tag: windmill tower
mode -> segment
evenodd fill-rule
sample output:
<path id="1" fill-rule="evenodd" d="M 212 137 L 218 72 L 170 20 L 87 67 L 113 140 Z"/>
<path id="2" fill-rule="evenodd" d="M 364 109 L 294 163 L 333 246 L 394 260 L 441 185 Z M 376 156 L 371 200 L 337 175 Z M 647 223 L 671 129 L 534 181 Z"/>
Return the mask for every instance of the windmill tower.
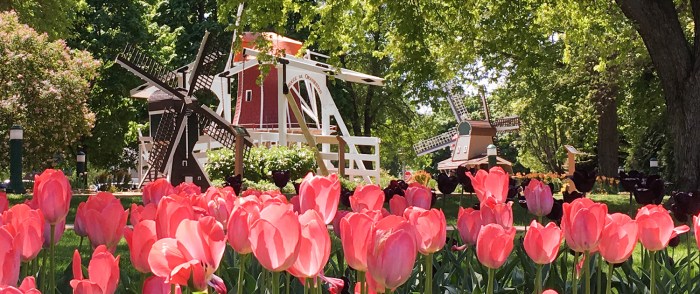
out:
<path id="1" fill-rule="evenodd" d="M 438 169 L 443 170 L 447 170 L 456 169 L 459 165 L 474 166 L 478 166 L 486 162 L 486 147 L 493 143 L 493 137 L 503 133 L 518 132 L 520 123 L 519 117 L 514 116 L 492 119 L 485 95 L 482 92 L 481 97 L 483 109 L 485 116 L 485 120 L 472 120 L 462 98 L 452 96 L 448 97 L 448 102 L 455 117 L 457 124 L 446 132 L 425 140 L 423 140 L 414 145 L 415 152 L 420 156 L 428 154 L 449 147 L 453 147 L 453 157 L 438 164 Z M 499 157 L 499 164 L 511 165 L 511 163 Z"/>

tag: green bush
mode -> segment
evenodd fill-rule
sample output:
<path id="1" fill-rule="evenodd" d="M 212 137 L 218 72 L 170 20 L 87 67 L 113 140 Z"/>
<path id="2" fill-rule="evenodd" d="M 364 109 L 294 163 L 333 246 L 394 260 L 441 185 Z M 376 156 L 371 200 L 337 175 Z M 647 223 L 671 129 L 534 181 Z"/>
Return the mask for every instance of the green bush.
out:
<path id="1" fill-rule="evenodd" d="M 291 173 L 290 181 L 302 178 L 309 172 L 316 169 L 313 151 L 305 147 L 287 147 L 277 146 L 272 148 L 262 147 L 254 147 L 250 149 L 244 163 L 244 178 L 253 182 L 259 182 L 262 180 L 271 181 L 269 174 L 271 170 L 289 170 Z M 235 155 L 233 151 L 228 149 L 219 149 L 221 150 L 211 151 L 207 154 L 209 160 L 206 166 L 207 171 L 211 180 L 222 180 L 226 177 L 234 174 L 234 167 Z"/>

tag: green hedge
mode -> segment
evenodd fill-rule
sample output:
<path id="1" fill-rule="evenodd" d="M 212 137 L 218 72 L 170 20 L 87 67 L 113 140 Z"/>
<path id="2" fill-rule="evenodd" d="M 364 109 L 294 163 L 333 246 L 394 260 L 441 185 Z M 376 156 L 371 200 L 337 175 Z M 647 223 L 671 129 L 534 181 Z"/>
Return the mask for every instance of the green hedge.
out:
<path id="1" fill-rule="evenodd" d="M 244 163 L 244 178 L 250 181 L 257 182 L 264 180 L 270 180 L 269 172 L 273 170 L 289 170 L 291 173 L 291 181 L 304 177 L 309 171 L 314 171 L 317 167 L 314 158 L 313 151 L 306 147 L 287 147 L 277 146 L 272 148 L 262 147 L 254 147 L 250 149 Z M 235 153 L 227 148 L 208 152 L 208 161 L 206 169 L 212 181 L 223 180 L 227 177 L 234 174 Z"/>

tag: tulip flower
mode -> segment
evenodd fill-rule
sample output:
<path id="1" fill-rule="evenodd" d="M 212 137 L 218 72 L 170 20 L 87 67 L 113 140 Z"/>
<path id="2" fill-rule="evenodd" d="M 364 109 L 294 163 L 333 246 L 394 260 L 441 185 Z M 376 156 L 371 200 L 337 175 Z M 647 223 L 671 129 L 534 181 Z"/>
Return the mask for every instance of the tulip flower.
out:
<path id="1" fill-rule="evenodd" d="M 476 247 L 476 254 L 480 263 L 489 268 L 489 277 L 486 293 L 493 294 L 493 279 L 495 274 L 495 270 L 503 265 L 512 251 L 514 245 L 513 243 L 516 232 L 515 227 L 505 228 L 498 224 L 488 224 L 483 226 L 478 237 Z"/>
<path id="2" fill-rule="evenodd" d="M 372 232 L 372 226 L 375 221 L 374 219 L 365 213 L 356 213 L 352 212 L 347 214 L 344 218 L 340 220 L 340 234 L 345 260 L 349 266 L 359 272 L 367 272 L 367 249 L 369 245 L 369 239 Z"/>
<path id="3" fill-rule="evenodd" d="M 429 188 L 422 185 L 418 183 L 412 183 L 405 192 L 405 196 L 408 206 L 413 206 L 420 207 L 427 210 L 431 208 L 432 200 L 432 192 Z"/>
<path id="4" fill-rule="evenodd" d="M 600 203 L 596 203 L 587 198 L 579 198 L 570 203 L 563 203 L 563 215 L 561 225 L 567 245 L 576 252 L 593 252 L 597 248 L 601 234 L 606 222 L 607 214 L 607 205 Z"/>
<path id="5" fill-rule="evenodd" d="M 35 180 L 33 192 L 33 200 L 36 204 L 35 208 L 40 209 L 44 216 L 46 222 L 52 225 L 55 225 L 65 218 L 68 213 L 70 206 L 70 202 L 72 195 L 72 191 L 68 180 L 61 170 L 46 169 L 42 174 L 35 176 Z"/>
<path id="6" fill-rule="evenodd" d="M 342 210 L 338 210 L 336 214 L 332 223 L 334 233 L 338 238 L 342 238 L 341 236 L 340 223 L 343 218 L 350 213 L 350 211 Z"/>
<path id="7" fill-rule="evenodd" d="M 160 239 L 154 243 L 148 257 L 148 262 L 154 275 L 165 278 L 167 283 L 190 286 L 196 291 L 206 290 L 208 285 L 220 290 L 223 283 L 219 278 L 214 275 L 222 259 L 226 244 L 226 237 L 222 225 L 211 216 L 205 216 L 197 220 L 184 219 L 179 225 L 174 238 L 166 238 Z"/>
<path id="8" fill-rule="evenodd" d="M 253 222 L 258 219 L 261 207 L 261 203 L 254 201 L 249 201 L 235 206 L 228 219 L 227 226 L 228 242 L 237 253 L 242 254 L 247 254 L 252 253 L 251 241 L 249 241 L 250 229 Z"/>
<path id="9" fill-rule="evenodd" d="M 151 276 L 144 281 L 144 284 L 142 289 L 142 293 L 155 294 L 171 294 L 171 289 L 170 284 L 165 282 L 165 278 L 156 276 Z M 175 294 L 182 294 L 182 291 L 179 285 L 175 285 Z"/>
<path id="10" fill-rule="evenodd" d="M 291 197 L 289 201 L 289 203 L 293 205 L 293 211 L 297 213 L 300 213 L 301 210 L 299 201 L 299 197 L 300 196 L 296 195 L 292 197 Z"/>
<path id="11" fill-rule="evenodd" d="M 463 250 L 469 246 L 473 246 L 476 245 L 478 235 L 480 231 L 483 224 L 480 210 L 476 210 L 472 208 L 464 208 L 460 207 L 459 210 L 456 226 L 461 238 L 464 245 L 458 248 L 459 250 Z"/>
<path id="12" fill-rule="evenodd" d="M 494 223 L 502 225 L 505 228 L 509 228 L 513 226 L 513 221 L 512 202 L 502 203 L 496 202 L 496 198 L 489 197 L 484 200 L 481 204 L 481 208 L 480 209 L 482 224 L 487 224 Z"/>
<path id="13" fill-rule="evenodd" d="M 550 289 L 543 291 L 542 294 L 558 294 L 558 292 L 554 290 Z"/>
<path id="14" fill-rule="evenodd" d="M 274 184 L 281 190 L 286 186 L 289 181 L 291 176 L 290 171 L 286 170 L 272 170 L 271 173 Z"/>
<path id="15" fill-rule="evenodd" d="M 409 205 L 405 197 L 398 195 L 394 195 L 389 202 L 390 210 L 391 210 L 391 214 L 398 216 L 403 216 L 403 214 L 405 210 Z"/>
<path id="16" fill-rule="evenodd" d="M 673 192 L 671 196 L 672 201 L 670 207 L 672 213 L 676 220 L 685 224 L 688 220 L 688 216 L 694 216 L 700 214 L 700 190 L 695 192 Z"/>
<path id="17" fill-rule="evenodd" d="M 437 186 L 439 191 L 445 196 L 453 193 L 459 183 L 458 178 L 455 176 L 449 176 L 445 173 L 440 173 L 437 178 Z"/>
<path id="18" fill-rule="evenodd" d="M 686 224 L 675 228 L 672 218 L 666 209 L 661 205 L 657 205 L 649 204 L 639 209 L 636 218 L 639 229 L 639 240 L 646 249 L 650 251 L 658 251 L 667 247 L 670 239 L 678 235 L 689 231 L 689 228 Z"/>
<path id="19" fill-rule="evenodd" d="M 591 171 L 589 172 L 580 170 L 576 170 L 572 175 L 571 180 L 573 183 L 576 190 L 583 194 L 587 193 L 591 191 L 596 181 L 596 171 Z"/>
<path id="20" fill-rule="evenodd" d="M 551 212 L 554 200 L 549 186 L 535 179 L 532 179 L 527 186 L 524 191 L 524 195 L 526 200 L 528 211 L 534 215 L 539 216 L 543 216 L 548 214 Z"/>
<path id="21" fill-rule="evenodd" d="M 198 195 L 202 193 L 202 188 L 193 183 L 183 182 L 174 188 L 174 193 L 177 194 L 181 194 L 189 196 Z"/>
<path id="22" fill-rule="evenodd" d="M 231 188 L 235 191 L 236 195 L 240 195 L 241 194 L 242 182 L 242 176 L 239 174 L 240 175 L 230 176 L 226 178 L 224 186 L 229 187 L 233 187 Z"/>
<path id="23" fill-rule="evenodd" d="M 142 198 L 143 204 L 146 205 L 152 203 L 156 205 L 159 203 L 161 198 L 168 195 L 175 194 L 175 189 L 165 178 L 161 178 L 147 184 L 143 187 Z"/>
<path id="24" fill-rule="evenodd" d="M 249 239 L 253 253 L 263 267 L 268 270 L 274 272 L 280 272 L 288 269 L 298 257 L 301 234 L 301 226 L 297 216 L 292 210 L 291 205 L 285 204 L 273 203 L 262 209 L 260 213 L 260 217 L 251 224 Z"/>
<path id="25" fill-rule="evenodd" d="M 151 271 L 148 261 L 148 257 L 153 244 L 157 241 L 155 221 L 149 220 L 144 220 L 134 226 L 133 230 L 127 227 L 124 228 L 124 236 L 128 245 L 130 253 L 130 260 L 136 270 L 142 273 L 150 273 Z"/>
<path id="26" fill-rule="evenodd" d="M 110 252 L 114 253 L 118 244 L 122 237 L 124 228 L 128 217 L 128 210 L 124 210 L 122 203 L 110 193 L 99 193 L 88 200 L 84 209 L 83 222 L 89 239 L 94 249 L 99 245 L 105 245 Z"/>
<path id="27" fill-rule="evenodd" d="M 422 254 L 426 256 L 425 272 L 426 280 L 424 293 L 431 294 L 433 285 L 432 281 L 433 257 L 432 255 L 444 247 L 446 242 L 446 220 L 442 210 L 433 209 L 427 210 L 417 207 L 412 206 L 405 210 L 404 216 L 415 228 L 418 251 Z"/>
<path id="28" fill-rule="evenodd" d="M 26 276 L 23 280 L 19 287 L 17 287 L 6 285 L 0 285 L 0 293 L 5 294 L 42 294 L 37 288 L 35 278 L 32 276 Z"/>
<path id="29" fill-rule="evenodd" d="M 129 223 L 133 226 L 144 220 L 151 220 L 155 221 L 156 219 L 157 205 L 152 203 L 147 204 L 142 206 L 132 203 L 131 207 L 129 210 L 130 212 Z"/>
<path id="30" fill-rule="evenodd" d="M 120 256 L 114 257 L 107 249 L 105 245 L 100 245 L 94 251 L 88 266 L 88 278 L 84 279 L 83 275 L 81 258 L 78 249 L 74 251 L 72 268 L 73 272 L 73 279 L 69 282 L 73 289 L 74 293 L 99 293 L 110 294 L 115 293 L 119 282 L 120 271 L 119 270 L 119 262 Z"/>
<path id="31" fill-rule="evenodd" d="M 333 219 L 337 210 L 340 197 L 340 182 L 337 175 L 333 174 L 327 177 L 315 176 L 311 173 L 308 173 L 301 184 L 299 194 L 300 212 L 303 213 L 307 210 L 312 209 L 316 210 L 324 220 L 325 224 L 329 224 Z"/>
<path id="32" fill-rule="evenodd" d="M 631 255 L 637 243 L 638 237 L 638 226 L 635 220 L 632 220 L 627 214 L 615 213 L 611 215 L 608 215 L 606 224 L 602 234 L 601 241 L 598 247 L 598 250 L 602 258 L 609 263 L 608 272 L 607 289 L 611 289 L 611 282 L 613 270 L 613 264 L 621 263 L 627 260 Z"/>
<path id="33" fill-rule="evenodd" d="M 21 258 L 20 251 L 15 245 L 15 241 L 11 233 L 7 230 L 6 226 L 0 226 L 0 267 L 3 269 L 0 272 L 0 285 L 16 285 L 19 279 L 19 275 Z"/>
<path id="34" fill-rule="evenodd" d="M 635 188 L 632 193 L 634 195 L 636 202 L 643 205 L 654 204 L 661 204 L 664 194 L 664 181 L 657 175 L 652 175 L 642 179 L 641 183 L 637 184 Z"/>
<path id="35" fill-rule="evenodd" d="M 527 230 L 523 244 L 526 252 L 531 259 L 537 264 L 537 268 L 535 284 L 535 293 L 541 292 L 542 288 L 542 265 L 552 263 L 556 257 L 563 237 L 561 230 L 552 222 L 548 223 L 546 227 L 533 220 Z"/>
<path id="36" fill-rule="evenodd" d="M 415 229 L 408 221 L 403 218 L 398 216 L 390 215 L 377 222 L 373 227 L 373 232 L 370 234 L 367 257 L 368 271 L 374 280 L 380 288 L 389 289 L 393 290 L 404 283 L 410 278 L 417 254 L 417 246 Z"/>
<path id="37" fill-rule="evenodd" d="M 509 175 L 500 167 L 496 166 L 491 168 L 488 172 L 484 170 L 478 170 L 475 177 L 468 172 L 466 174 L 470 179 L 473 187 L 480 202 L 484 202 L 488 198 L 492 197 L 499 203 L 504 203 L 507 198 L 509 187 Z"/>
<path id="38" fill-rule="evenodd" d="M 66 220 L 64 219 L 54 227 L 53 240 L 51 237 L 51 225 L 45 222 L 43 229 L 43 237 L 44 242 L 43 244 L 43 248 L 49 248 L 53 245 L 56 245 L 61 240 L 66 228 Z"/>
<path id="39" fill-rule="evenodd" d="M 9 206 L 9 202 L 7 198 L 7 196 L 5 192 L 0 192 L 0 213 L 4 212 L 4 211 L 8 210 Z"/>
<path id="40" fill-rule="evenodd" d="M 43 230 L 45 224 L 43 216 L 39 210 L 31 209 L 27 204 L 19 204 L 14 206 L 2 214 L 2 221 L 6 226 L 6 228 L 14 238 L 20 252 L 22 262 L 27 262 L 36 258 L 41 249 L 44 242 Z"/>
<path id="41" fill-rule="evenodd" d="M 354 212 L 361 212 L 365 209 L 370 210 L 381 210 L 385 199 L 385 196 L 383 191 L 379 186 L 375 185 L 367 185 L 363 186 L 358 186 L 355 190 L 352 196 L 349 197 L 350 205 Z"/>
<path id="42" fill-rule="evenodd" d="M 700 248 L 700 217 L 696 216 L 693 216 L 694 236 L 695 234 L 696 241 L 696 245 L 697 243 L 699 250 Z"/>
<path id="43" fill-rule="evenodd" d="M 301 237 L 299 241 L 299 253 L 297 259 L 288 270 L 292 275 L 300 279 L 311 278 L 318 276 L 328 261 L 330 255 L 331 245 L 331 240 L 326 226 L 318 213 L 314 210 L 307 210 L 305 213 L 299 216 L 299 222 L 301 226 Z"/>
<path id="44" fill-rule="evenodd" d="M 186 203 L 186 199 L 180 197 L 176 195 L 163 197 L 157 206 L 156 215 L 156 230 L 158 239 L 169 238 L 173 238 L 179 226 L 182 221 L 188 219 L 192 220 L 197 218 L 193 209 L 189 203 Z"/>

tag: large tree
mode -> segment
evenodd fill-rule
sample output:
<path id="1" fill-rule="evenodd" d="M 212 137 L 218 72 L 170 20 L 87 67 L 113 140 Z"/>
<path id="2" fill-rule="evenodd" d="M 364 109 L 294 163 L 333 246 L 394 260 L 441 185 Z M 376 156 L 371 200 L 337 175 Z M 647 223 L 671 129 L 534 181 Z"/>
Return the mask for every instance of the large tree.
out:
<path id="1" fill-rule="evenodd" d="M 700 1 L 646 0 L 615 0 L 623 12 L 633 22 L 647 49 L 659 77 L 665 98 L 668 123 L 672 136 L 675 166 L 674 173 L 679 188 L 690 191 L 700 189 Z"/>

